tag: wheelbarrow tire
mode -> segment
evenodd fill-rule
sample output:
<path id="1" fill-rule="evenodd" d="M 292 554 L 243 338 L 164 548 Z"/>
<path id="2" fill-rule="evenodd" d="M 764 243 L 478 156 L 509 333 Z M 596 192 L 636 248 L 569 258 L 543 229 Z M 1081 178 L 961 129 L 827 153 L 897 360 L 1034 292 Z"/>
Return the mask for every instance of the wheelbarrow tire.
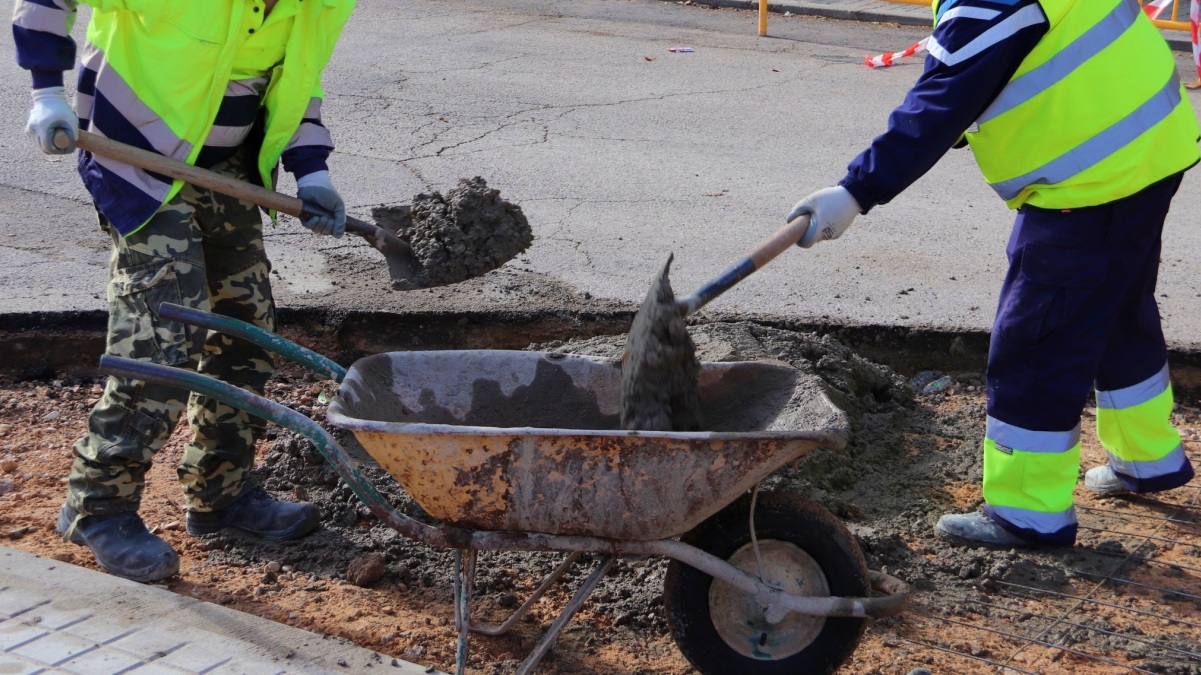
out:
<path id="1" fill-rule="evenodd" d="M 796 620 L 811 622 L 798 651 L 774 660 L 749 656 L 734 649 L 715 627 L 711 605 L 712 576 L 674 560 L 669 565 L 665 578 L 664 601 L 667 619 L 676 644 L 690 663 L 704 675 L 739 673 L 748 675 L 817 674 L 834 672 L 855 650 L 867 622 L 861 618 L 827 617 L 814 638 L 804 643 L 818 627 L 813 620 L 795 614 Z M 792 550 L 789 544 L 800 549 L 820 570 L 832 596 L 869 597 L 870 593 L 869 573 L 863 555 L 850 532 L 824 507 L 788 494 L 759 493 L 756 506 L 755 531 L 761 549 Z M 752 543 L 748 520 L 751 502 L 749 494 L 731 504 L 682 537 L 682 541 L 728 561 Z"/>

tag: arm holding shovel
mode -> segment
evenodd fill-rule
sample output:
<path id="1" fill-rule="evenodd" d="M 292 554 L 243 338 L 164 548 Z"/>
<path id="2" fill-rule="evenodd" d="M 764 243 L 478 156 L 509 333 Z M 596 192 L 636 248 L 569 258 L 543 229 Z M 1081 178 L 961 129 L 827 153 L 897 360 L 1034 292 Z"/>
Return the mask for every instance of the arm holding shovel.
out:
<path id="1" fill-rule="evenodd" d="M 333 185 L 328 168 L 327 159 L 334 147 L 332 138 L 321 119 L 321 110 L 324 93 L 319 88 L 311 98 L 301 122 L 281 156 L 283 165 L 296 179 L 298 189 L 297 196 L 308 208 L 308 212 L 300 215 L 301 223 L 316 234 L 340 238 L 346 230 L 346 212 L 344 202 Z"/>

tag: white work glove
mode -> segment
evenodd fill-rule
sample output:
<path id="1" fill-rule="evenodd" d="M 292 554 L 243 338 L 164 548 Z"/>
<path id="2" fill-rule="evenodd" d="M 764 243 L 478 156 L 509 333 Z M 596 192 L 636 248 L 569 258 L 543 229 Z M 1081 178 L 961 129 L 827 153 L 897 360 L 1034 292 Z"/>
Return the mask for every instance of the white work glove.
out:
<path id="1" fill-rule="evenodd" d="M 803 248 L 809 248 L 819 241 L 837 239 L 847 230 L 854 220 L 861 212 L 860 206 L 848 191 L 842 185 L 819 190 L 797 203 L 787 217 L 787 222 L 791 222 L 798 217 L 806 214 L 810 215 L 810 223 L 808 229 L 797 245 Z"/>
<path id="2" fill-rule="evenodd" d="M 302 224 L 317 235 L 331 235 L 335 238 L 339 238 L 345 233 L 346 215 L 344 202 L 333 186 L 328 171 L 319 171 L 304 176 L 297 180 L 298 191 L 297 195 L 314 213 L 301 218 Z"/>
<path id="3" fill-rule="evenodd" d="M 33 103 L 27 123 L 26 132 L 45 154 L 68 154 L 75 150 L 79 124 L 77 116 L 66 99 L 64 86 L 56 86 L 31 90 Z M 66 148 L 59 148 L 54 145 L 54 135 L 59 128 L 67 132 L 70 142 Z"/>

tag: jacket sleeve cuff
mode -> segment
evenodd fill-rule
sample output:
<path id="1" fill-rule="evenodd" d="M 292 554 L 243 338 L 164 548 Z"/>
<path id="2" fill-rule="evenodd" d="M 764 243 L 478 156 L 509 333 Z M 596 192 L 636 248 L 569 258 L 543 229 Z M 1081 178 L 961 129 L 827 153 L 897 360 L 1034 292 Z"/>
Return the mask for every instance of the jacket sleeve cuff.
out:
<path id="1" fill-rule="evenodd" d="M 283 153 L 282 160 L 285 169 L 297 179 L 319 171 L 328 171 L 327 161 L 329 148 L 314 146 L 300 146 L 289 150 Z"/>
<path id="2" fill-rule="evenodd" d="M 854 174 L 849 174 L 841 180 L 838 185 L 844 187 L 851 195 L 862 210 L 862 214 L 866 215 L 878 203 L 871 197 L 867 188 Z"/>
<path id="3" fill-rule="evenodd" d="M 32 79 L 32 88 L 37 89 L 59 86 L 64 86 L 64 76 L 62 71 L 46 70 L 39 70 L 35 69 L 30 71 Z"/>

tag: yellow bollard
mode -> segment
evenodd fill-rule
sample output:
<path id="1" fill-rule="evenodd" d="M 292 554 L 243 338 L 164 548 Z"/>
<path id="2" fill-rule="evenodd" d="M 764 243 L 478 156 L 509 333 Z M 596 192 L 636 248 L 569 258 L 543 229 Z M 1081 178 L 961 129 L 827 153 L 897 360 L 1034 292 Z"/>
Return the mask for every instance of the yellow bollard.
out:
<path id="1" fill-rule="evenodd" d="M 767 36 L 768 14 L 768 0 L 759 0 L 759 22 L 758 26 L 759 36 Z"/>

